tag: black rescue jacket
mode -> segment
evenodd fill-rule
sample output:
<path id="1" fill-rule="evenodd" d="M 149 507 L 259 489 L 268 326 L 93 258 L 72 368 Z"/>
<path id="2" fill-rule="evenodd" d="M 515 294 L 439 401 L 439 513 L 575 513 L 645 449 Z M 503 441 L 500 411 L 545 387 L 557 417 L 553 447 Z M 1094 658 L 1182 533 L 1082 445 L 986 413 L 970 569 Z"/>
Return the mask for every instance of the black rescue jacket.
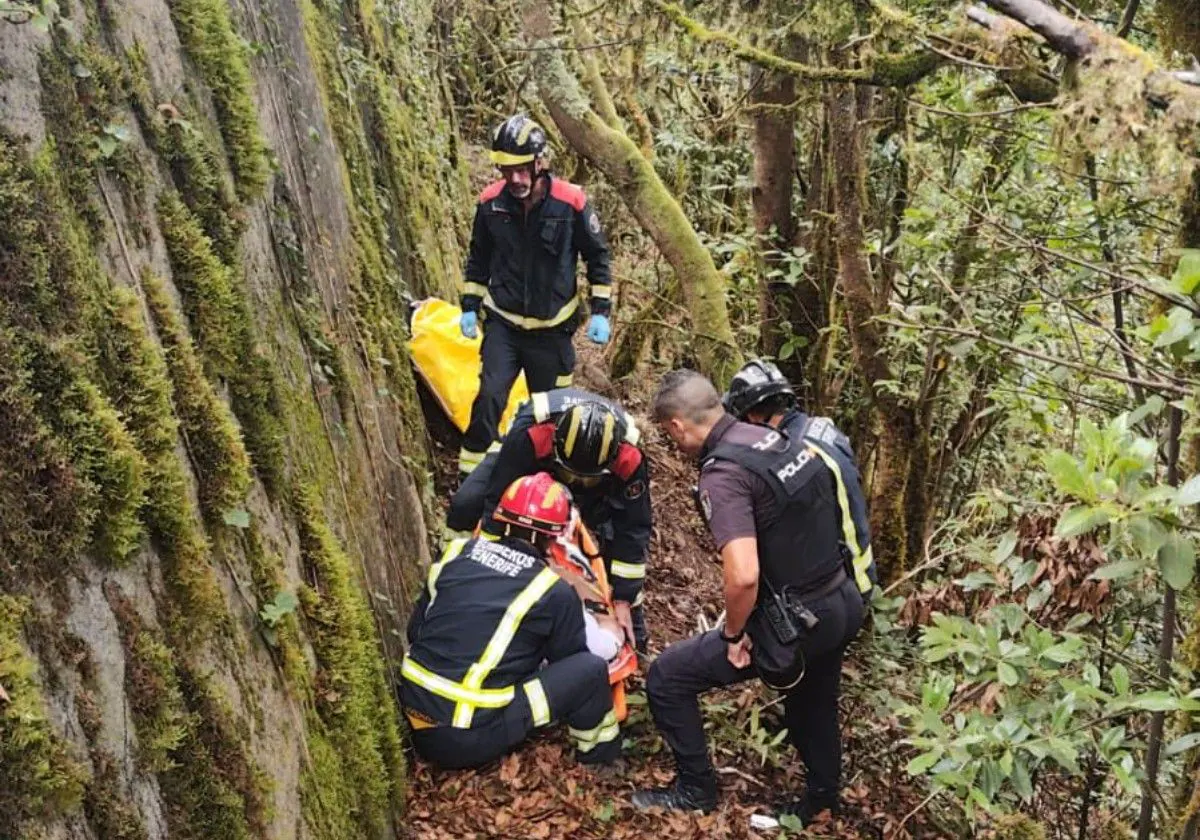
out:
<path id="1" fill-rule="evenodd" d="M 424 590 L 412 612 L 408 628 L 409 651 L 403 663 L 400 697 L 411 724 L 419 729 L 443 726 L 466 728 L 483 725 L 512 700 L 522 684 L 536 677 L 543 660 L 553 662 L 587 650 L 582 607 L 574 590 L 550 569 L 533 546 L 515 539 L 492 539 L 455 540 L 448 546 L 440 561 L 431 566 Z"/>
<path id="2" fill-rule="evenodd" d="M 548 185 L 544 199 L 526 214 L 523 204 L 506 190 L 504 181 L 495 182 L 481 192 L 475 214 L 461 305 L 464 311 L 479 311 L 482 305 L 489 317 L 500 317 L 514 327 L 530 330 L 556 328 L 571 330 L 579 323 L 576 267 L 579 254 L 585 259 L 591 292 L 591 311 L 596 314 L 609 314 L 611 287 L 608 247 L 597 216 L 580 187 L 547 174 Z"/>

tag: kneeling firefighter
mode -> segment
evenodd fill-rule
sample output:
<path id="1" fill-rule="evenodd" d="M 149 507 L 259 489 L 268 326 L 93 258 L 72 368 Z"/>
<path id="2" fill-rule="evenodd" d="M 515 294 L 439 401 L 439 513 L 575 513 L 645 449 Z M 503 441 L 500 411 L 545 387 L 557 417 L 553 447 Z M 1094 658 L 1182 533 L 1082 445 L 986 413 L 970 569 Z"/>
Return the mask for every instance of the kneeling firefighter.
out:
<path id="1" fill-rule="evenodd" d="M 644 653 L 648 642 L 640 596 L 646 573 L 646 558 L 651 532 L 651 506 L 647 464 L 639 445 L 640 433 L 632 418 L 616 404 L 583 389 L 565 388 L 532 394 L 517 413 L 497 452 L 492 453 L 467 477 L 453 497 L 446 522 L 453 531 L 470 532 L 495 505 L 507 486 L 518 477 L 546 470 L 570 488 L 584 524 L 597 539 L 611 585 L 616 616 L 638 651 Z M 484 520 L 484 530 L 496 532 L 494 524 Z"/>
<path id="2" fill-rule="evenodd" d="M 570 492 L 545 472 L 516 479 L 502 495 L 494 513 L 499 535 L 452 542 L 430 570 L 424 590 L 414 608 L 408 629 L 409 651 L 403 662 L 400 696 L 418 755 L 441 768 L 477 767 L 497 759 L 525 740 L 534 730 L 555 721 L 566 721 L 580 762 L 591 764 L 611 762 L 620 756 L 619 728 L 613 712 L 606 661 L 588 651 L 584 620 L 577 594 L 545 563 L 553 541 L 567 529 L 571 514 Z"/>

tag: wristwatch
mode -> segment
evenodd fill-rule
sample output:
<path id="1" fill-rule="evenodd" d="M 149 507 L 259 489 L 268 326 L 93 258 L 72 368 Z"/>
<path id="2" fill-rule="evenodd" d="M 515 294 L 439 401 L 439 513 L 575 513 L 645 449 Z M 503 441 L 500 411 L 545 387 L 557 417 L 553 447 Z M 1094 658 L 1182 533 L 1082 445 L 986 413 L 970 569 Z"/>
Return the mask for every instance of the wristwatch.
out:
<path id="1" fill-rule="evenodd" d="M 724 642 L 728 644 L 735 644 L 741 641 L 745 635 L 745 629 L 744 627 L 736 634 L 732 636 L 728 636 L 725 634 L 724 627 L 719 632 L 719 638 Z"/>

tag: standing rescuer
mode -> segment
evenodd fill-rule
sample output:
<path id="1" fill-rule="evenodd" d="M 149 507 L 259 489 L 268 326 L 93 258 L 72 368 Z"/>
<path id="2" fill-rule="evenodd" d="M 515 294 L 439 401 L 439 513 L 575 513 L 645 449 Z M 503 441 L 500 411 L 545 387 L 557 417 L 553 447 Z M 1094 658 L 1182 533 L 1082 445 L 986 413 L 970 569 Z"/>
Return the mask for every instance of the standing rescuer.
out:
<path id="1" fill-rule="evenodd" d="M 639 791 L 632 796 L 635 807 L 709 811 L 717 805 L 717 785 L 706 744 L 698 698 L 704 691 L 758 677 L 785 694 L 785 725 L 807 768 L 807 791 L 782 809 L 806 822 L 822 811 L 839 809 L 841 747 L 837 705 L 843 652 L 862 624 L 864 604 L 846 553 L 841 550 L 837 482 L 830 468 L 812 446 L 766 427 L 741 423 L 723 410 L 720 397 L 710 381 L 693 371 L 675 371 L 664 378 L 653 405 L 654 420 L 682 450 L 700 459 L 698 500 L 719 549 L 723 567 L 726 614 L 724 627 L 669 646 L 651 667 L 646 683 L 652 717 L 675 756 L 678 777 L 670 787 Z"/>
<path id="2" fill-rule="evenodd" d="M 571 385 L 575 359 L 572 336 L 579 323 L 579 298 L 575 271 L 579 255 L 585 260 L 591 293 L 588 338 L 603 345 L 610 337 L 611 280 L 608 249 L 598 216 L 579 187 L 551 175 L 545 162 L 546 136 L 542 128 L 522 114 L 502 122 L 493 135 L 491 159 L 504 177 L 481 192 L 475 214 L 461 305 L 461 331 L 467 338 L 474 338 L 484 317 L 480 385 L 459 457 L 460 473 L 470 473 L 483 459 L 497 435 L 501 413 L 517 375 L 524 370 L 530 393 Z"/>
<path id="3" fill-rule="evenodd" d="M 791 438 L 809 443 L 830 469 L 837 481 L 839 516 L 843 544 L 851 557 L 854 579 L 864 597 L 868 598 L 878 582 L 871 544 L 867 505 L 856 460 L 849 439 L 827 418 L 809 416 L 798 408 L 795 392 L 776 364 L 755 358 L 742 367 L 733 378 L 723 400 L 724 407 L 729 413 L 746 422 L 769 425 L 786 433 Z"/>
<path id="4" fill-rule="evenodd" d="M 408 629 L 409 650 L 403 662 L 400 695 L 416 751 L 429 762 L 444 768 L 477 767 L 496 759 L 520 744 L 536 729 L 557 721 L 566 721 L 580 763 L 607 763 L 619 758 L 620 738 L 609 689 L 607 662 L 588 651 L 579 596 L 545 563 L 551 542 L 569 526 L 571 502 L 569 491 L 545 472 L 517 479 L 504 492 L 495 511 L 499 537 L 453 541 L 430 570 L 424 590 L 413 610 Z"/>
<path id="5" fill-rule="evenodd" d="M 487 511 L 492 511 L 505 488 L 518 477 L 546 470 L 570 487 L 583 522 L 598 540 L 613 592 L 615 616 L 639 652 L 645 653 L 647 640 L 641 595 L 646 572 L 646 556 L 652 528 L 650 491 L 647 464 L 639 445 L 640 433 L 632 418 L 616 404 L 583 389 L 566 388 L 533 394 L 517 413 L 498 451 L 490 453 L 453 496 L 446 522 L 451 531 L 470 532 Z M 497 523 L 484 521 L 485 530 L 494 531 Z"/>

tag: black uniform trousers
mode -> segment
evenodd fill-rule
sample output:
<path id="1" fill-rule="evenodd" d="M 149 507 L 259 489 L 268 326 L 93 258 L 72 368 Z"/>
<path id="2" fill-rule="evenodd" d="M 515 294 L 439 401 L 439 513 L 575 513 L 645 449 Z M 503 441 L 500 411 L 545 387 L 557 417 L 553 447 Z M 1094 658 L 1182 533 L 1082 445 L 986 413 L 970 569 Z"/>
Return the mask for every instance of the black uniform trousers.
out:
<path id="1" fill-rule="evenodd" d="M 858 631 L 863 620 L 863 601 L 852 579 L 847 579 L 835 592 L 806 604 L 820 622 L 800 644 L 806 659 L 805 673 L 798 684 L 784 693 L 785 721 L 791 741 L 799 752 L 807 770 L 808 791 L 814 795 L 836 795 L 840 789 L 841 743 L 838 714 L 841 668 L 845 647 Z M 758 676 L 753 666 L 737 669 L 727 659 L 727 644 L 721 640 L 717 629 L 669 646 L 650 667 L 646 686 L 651 713 L 661 734 L 674 752 L 680 776 L 684 781 L 711 777 L 712 771 L 698 699 L 701 692 L 738 683 Z"/>
<path id="2" fill-rule="evenodd" d="M 576 318 L 572 316 L 564 325 L 538 330 L 524 330 L 511 325 L 498 316 L 489 314 L 484 321 L 481 354 L 480 389 L 471 409 L 471 417 L 463 442 L 463 449 L 476 453 L 484 453 L 498 437 L 499 422 L 513 385 L 520 372 L 524 371 L 529 392 L 537 393 L 568 385 L 575 365 L 575 352 L 572 341 Z"/>
<path id="3" fill-rule="evenodd" d="M 525 741 L 538 728 L 526 692 L 517 684 L 513 701 L 499 710 L 477 709 L 475 719 L 484 721 L 469 728 L 442 726 L 414 730 L 411 735 L 414 748 L 422 758 L 443 769 L 457 769 L 482 766 L 501 757 Z M 548 665 L 529 678 L 538 677 L 549 705 L 551 720 L 579 730 L 590 730 L 598 726 L 612 708 L 612 697 L 608 679 L 607 664 L 599 657 L 587 652 L 581 652 Z M 598 763 L 611 761 L 619 757 L 621 738 L 617 737 L 608 742 L 598 744 L 587 752 L 576 753 L 580 763 Z"/>
<path id="4" fill-rule="evenodd" d="M 478 467 L 465 477 L 452 498 L 447 515 L 447 528 L 459 532 L 471 532 L 484 516 L 483 506 L 491 476 L 499 455 L 493 452 L 485 457 Z M 631 618 L 634 630 L 636 650 L 643 655 L 647 652 L 648 634 L 643 606 L 639 603 L 631 607 Z M 611 575 L 610 560 L 604 551 L 607 540 L 611 538 L 611 524 L 605 523 L 598 528 L 591 529 L 606 562 L 606 570 Z"/>

